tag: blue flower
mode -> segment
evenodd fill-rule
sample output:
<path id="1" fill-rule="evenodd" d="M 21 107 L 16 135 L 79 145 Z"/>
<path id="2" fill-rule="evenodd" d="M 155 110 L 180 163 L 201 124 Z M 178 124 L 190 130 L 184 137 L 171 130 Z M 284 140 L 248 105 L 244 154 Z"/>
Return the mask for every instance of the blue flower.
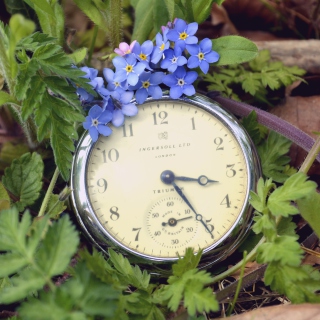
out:
<path id="1" fill-rule="evenodd" d="M 136 43 L 132 51 L 132 52 L 136 57 L 138 60 L 144 64 L 146 68 L 150 69 L 149 64 L 150 60 L 150 56 L 153 50 L 153 42 L 150 40 L 146 40 L 141 46 L 137 41 Z"/>
<path id="2" fill-rule="evenodd" d="M 162 81 L 164 74 L 163 72 L 157 72 L 153 73 L 149 72 L 145 72 L 140 75 L 140 78 L 138 84 L 134 87 L 130 89 L 137 90 L 135 89 L 139 89 L 136 92 L 136 100 L 138 104 L 142 104 L 147 98 L 148 96 L 152 96 L 154 99 L 158 99 L 162 97 L 162 90 L 159 85 Z"/>
<path id="3" fill-rule="evenodd" d="M 165 75 L 163 78 L 163 83 L 168 86 L 170 87 L 170 97 L 174 99 L 178 99 L 182 94 L 184 94 L 188 96 L 195 94 L 195 90 L 193 85 L 192 84 L 197 78 L 198 75 L 197 72 L 193 71 L 186 72 L 185 68 L 181 66 L 176 69 L 176 70 L 173 74 Z"/>
<path id="4" fill-rule="evenodd" d="M 163 33 L 163 37 L 160 33 L 157 33 L 156 38 L 156 46 L 154 47 L 151 59 L 151 62 L 155 64 L 159 62 L 163 55 L 164 50 L 168 49 L 170 44 L 166 36 L 169 30 L 170 29 L 164 29 Z"/>
<path id="5" fill-rule="evenodd" d="M 134 116 L 138 113 L 138 109 L 136 105 L 132 103 L 131 102 L 134 92 L 132 91 L 125 91 L 121 92 L 117 91 L 113 91 L 111 94 L 111 98 L 108 100 L 104 106 L 105 109 L 110 111 L 111 113 L 112 111 L 112 124 L 116 127 L 117 127 L 121 126 L 124 122 L 124 116 Z"/>
<path id="6" fill-rule="evenodd" d="M 212 63 L 218 61 L 220 56 L 217 52 L 213 51 L 212 50 L 212 42 L 210 39 L 206 38 L 201 41 L 199 45 L 196 44 L 186 45 L 186 48 L 191 55 L 188 60 L 188 64 L 187 64 L 189 68 L 195 68 L 199 66 L 203 73 L 207 73 L 209 69 L 209 63 Z"/>
<path id="7" fill-rule="evenodd" d="M 111 121 L 112 117 L 112 113 L 108 110 L 105 110 L 97 105 L 94 105 L 90 110 L 85 122 L 83 123 L 83 127 L 87 130 L 88 130 L 93 142 L 96 142 L 98 138 L 99 134 L 101 134 L 105 136 L 109 136 L 112 132 L 112 131 L 106 124 Z"/>
<path id="8" fill-rule="evenodd" d="M 115 75 L 114 71 L 108 68 L 104 68 L 103 71 L 104 78 L 105 78 L 108 84 L 107 86 L 107 90 L 112 91 L 118 91 L 118 90 L 122 91 L 127 90 L 128 86 L 127 85 L 127 81 L 125 81 L 121 82 L 121 83 L 114 80 L 115 76 Z"/>
<path id="9" fill-rule="evenodd" d="M 173 72 L 178 68 L 176 67 L 181 66 L 187 63 L 187 59 L 183 56 L 182 55 L 182 51 L 180 47 L 175 45 L 174 50 L 170 49 L 165 50 L 164 53 L 165 58 L 164 59 L 161 63 L 161 68 L 167 69 L 169 72 Z"/>
<path id="10" fill-rule="evenodd" d="M 142 63 L 137 61 L 137 60 L 133 54 L 129 54 L 124 57 L 118 56 L 113 59 L 113 63 L 116 68 L 116 72 L 113 80 L 120 83 L 126 80 L 127 80 L 128 84 L 133 86 L 137 83 L 139 79 L 139 75 L 144 71 L 145 67 L 146 66 Z"/>
<path id="11" fill-rule="evenodd" d="M 174 25 L 174 28 L 169 30 L 167 34 L 167 38 L 172 41 L 173 41 L 177 44 L 176 45 L 180 46 L 182 50 L 184 50 L 186 46 L 186 44 L 194 44 L 198 43 L 198 38 L 193 35 L 197 32 L 198 28 L 198 23 L 195 22 L 188 24 L 183 20 L 181 19 L 177 19 Z"/>
<path id="12" fill-rule="evenodd" d="M 79 68 L 87 74 L 82 77 L 92 80 L 89 82 L 88 83 L 94 88 L 92 89 L 99 90 L 104 84 L 104 82 L 102 77 L 97 77 L 99 71 L 93 68 L 85 67 L 84 67 Z"/>

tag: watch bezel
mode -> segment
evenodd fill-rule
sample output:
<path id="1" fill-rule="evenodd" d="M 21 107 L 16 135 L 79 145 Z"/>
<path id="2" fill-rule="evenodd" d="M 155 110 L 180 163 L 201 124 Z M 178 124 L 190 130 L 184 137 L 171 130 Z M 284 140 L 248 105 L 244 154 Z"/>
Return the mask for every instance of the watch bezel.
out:
<path id="1" fill-rule="evenodd" d="M 261 171 L 258 156 L 254 146 L 248 134 L 239 123 L 236 118 L 225 110 L 216 102 L 202 95 L 198 94 L 191 97 L 182 97 L 178 99 L 172 99 L 168 94 L 164 94 L 161 99 L 156 99 L 148 98 L 145 103 L 161 101 L 175 101 L 173 102 L 183 101 L 208 112 L 224 124 L 233 134 L 240 146 L 243 152 L 247 168 L 248 176 L 247 181 L 248 185 L 247 192 L 245 199 L 246 204 L 242 209 L 232 228 L 218 241 L 204 250 L 201 262 L 201 267 L 207 267 L 224 259 L 232 253 L 239 245 L 243 240 L 251 226 L 252 220 L 252 209 L 249 204 L 250 190 L 255 190 L 256 184 L 258 179 L 261 175 Z M 77 220 L 88 238 L 101 250 L 106 253 L 109 247 L 114 248 L 122 253 L 131 257 L 135 262 L 139 262 L 143 264 L 169 264 L 176 261 L 179 258 L 159 258 L 136 252 L 122 245 L 118 240 L 113 238 L 100 223 L 95 214 L 91 206 L 87 190 L 86 181 L 86 176 L 88 161 L 91 152 L 95 144 L 92 140 L 88 132 L 85 132 L 80 139 L 75 152 L 71 172 L 71 179 L 70 183 L 72 191 L 71 198 L 71 204 L 76 214 Z"/>

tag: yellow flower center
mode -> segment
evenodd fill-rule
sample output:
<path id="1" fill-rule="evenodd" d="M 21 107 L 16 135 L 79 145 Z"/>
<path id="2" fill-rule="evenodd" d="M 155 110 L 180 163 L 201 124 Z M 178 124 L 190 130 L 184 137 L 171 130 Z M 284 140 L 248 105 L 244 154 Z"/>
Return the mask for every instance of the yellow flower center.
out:
<path id="1" fill-rule="evenodd" d="M 139 56 L 141 60 L 147 60 L 147 56 L 145 54 L 141 53 L 140 54 Z"/>
<path id="2" fill-rule="evenodd" d="M 124 53 L 126 54 L 130 54 L 131 52 L 131 50 L 129 49 Z"/>
<path id="3" fill-rule="evenodd" d="M 146 81 L 142 83 L 142 87 L 144 88 L 148 88 L 150 86 L 150 82 L 148 81 Z"/>
<path id="4" fill-rule="evenodd" d="M 201 52 L 199 52 L 198 55 L 199 60 L 203 60 L 204 58 L 204 54 Z"/>
<path id="5" fill-rule="evenodd" d="M 188 34 L 186 32 L 182 32 L 181 34 L 180 32 L 179 39 L 184 40 L 188 37 Z"/>
<path id="6" fill-rule="evenodd" d="M 133 66 L 131 65 L 127 65 L 125 68 L 125 69 L 127 72 L 128 73 L 132 72 L 133 70 Z"/>
<path id="7" fill-rule="evenodd" d="M 115 87 L 119 87 L 120 85 L 120 83 L 118 82 L 114 82 Z"/>
<path id="8" fill-rule="evenodd" d="M 161 46 L 160 45 L 160 50 L 163 51 L 165 47 L 165 44 L 163 42 Z"/>

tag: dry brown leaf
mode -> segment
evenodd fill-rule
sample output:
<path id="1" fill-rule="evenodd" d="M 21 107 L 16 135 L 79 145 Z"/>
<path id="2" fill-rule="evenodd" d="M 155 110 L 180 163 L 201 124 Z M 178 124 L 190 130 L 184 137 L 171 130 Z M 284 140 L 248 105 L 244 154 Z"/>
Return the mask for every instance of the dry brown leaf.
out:
<path id="1" fill-rule="evenodd" d="M 244 277 L 245 276 L 250 273 L 260 268 L 263 265 L 256 263 L 258 262 L 254 261 L 252 262 L 248 262 L 245 267 L 244 273 Z M 239 280 L 241 270 L 237 270 L 236 272 L 231 275 L 231 276 L 237 280 Z"/>

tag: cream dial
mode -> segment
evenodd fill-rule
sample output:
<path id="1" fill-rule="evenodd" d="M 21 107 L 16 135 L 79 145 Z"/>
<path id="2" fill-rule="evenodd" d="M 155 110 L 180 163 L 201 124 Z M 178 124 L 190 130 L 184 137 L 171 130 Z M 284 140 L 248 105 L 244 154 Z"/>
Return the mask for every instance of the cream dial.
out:
<path id="1" fill-rule="evenodd" d="M 187 247 L 192 247 L 197 251 L 200 247 L 206 252 L 218 245 L 228 236 L 243 217 L 247 205 L 250 180 L 248 161 L 242 146 L 236 137 L 237 133 L 212 113 L 195 105 L 179 100 L 167 100 L 151 101 L 139 106 L 138 116 L 131 118 L 127 118 L 123 127 L 116 128 L 112 127 L 113 132 L 109 138 L 101 136 L 93 146 L 88 158 L 84 182 L 90 209 L 94 214 L 99 229 L 113 242 L 129 252 L 150 260 L 168 261 L 176 259 L 178 255 L 183 255 Z M 161 176 L 165 171 L 173 174 L 173 180 L 165 181 Z"/>

